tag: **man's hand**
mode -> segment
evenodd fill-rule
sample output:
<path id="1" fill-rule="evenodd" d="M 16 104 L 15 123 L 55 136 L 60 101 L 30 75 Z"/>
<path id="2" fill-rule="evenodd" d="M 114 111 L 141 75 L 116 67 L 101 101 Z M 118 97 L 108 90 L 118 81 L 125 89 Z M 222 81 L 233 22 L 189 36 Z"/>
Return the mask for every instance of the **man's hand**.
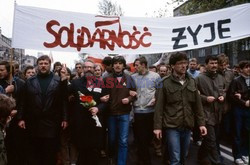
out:
<path id="1" fill-rule="evenodd" d="M 214 102 L 215 101 L 215 97 L 211 96 L 207 96 L 207 102 L 210 103 Z"/>
<path id="2" fill-rule="evenodd" d="M 12 110 L 10 114 L 11 117 L 13 117 L 17 114 L 17 110 Z"/>
<path id="3" fill-rule="evenodd" d="M 241 99 L 241 94 L 239 93 L 235 93 L 235 95 L 234 95 L 237 99 Z"/>
<path id="4" fill-rule="evenodd" d="M 128 98 L 124 98 L 123 100 L 122 98 L 122 103 L 124 104 L 128 104 L 129 103 L 129 99 Z"/>
<path id="5" fill-rule="evenodd" d="M 151 106 L 155 105 L 156 101 L 156 99 L 154 97 L 150 102 L 150 106 Z"/>
<path id="6" fill-rule="evenodd" d="M 26 129 L 25 122 L 24 120 L 20 120 L 18 123 L 18 126 L 23 129 Z"/>
<path id="7" fill-rule="evenodd" d="M 201 126 L 199 127 L 201 135 L 204 136 L 207 134 L 207 130 L 205 126 Z"/>
<path id="8" fill-rule="evenodd" d="M 101 102 L 106 102 L 104 103 L 108 102 L 109 98 L 109 95 L 106 95 L 100 98 Z"/>
<path id="9" fill-rule="evenodd" d="M 224 100 L 224 96 L 219 96 L 218 98 L 219 102 L 223 102 Z"/>
<path id="10" fill-rule="evenodd" d="M 89 110 L 94 117 L 98 112 L 100 110 L 96 107 L 91 107 Z"/>
<path id="11" fill-rule="evenodd" d="M 158 139 L 160 140 L 162 137 L 162 130 L 157 129 L 153 131 L 157 138 Z"/>
<path id="12" fill-rule="evenodd" d="M 130 90 L 129 93 L 129 95 L 133 97 L 137 95 L 137 92 Z"/>
<path id="13" fill-rule="evenodd" d="M 247 100 L 245 104 L 246 107 L 250 107 L 250 100 Z"/>
<path id="14" fill-rule="evenodd" d="M 61 126 L 63 129 L 63 130 L 67 128 L 68 126 L 68 122 L 66 121 L 62 121 Z"/>
<path id="15" fill-rule="evenodd" d="M 61 81 L 67 80 L 68 78 L 68 74 L 66 66 L 62 67 L 62 68 L 60 72 L 61 77 Z"/>
<path id="16" fill-rule="evenodd" d="M 5 93 L 8 94 L 9 93 L 13 93 L 14 91 L 14 85 L 8 85 L 5 89 Z"/>

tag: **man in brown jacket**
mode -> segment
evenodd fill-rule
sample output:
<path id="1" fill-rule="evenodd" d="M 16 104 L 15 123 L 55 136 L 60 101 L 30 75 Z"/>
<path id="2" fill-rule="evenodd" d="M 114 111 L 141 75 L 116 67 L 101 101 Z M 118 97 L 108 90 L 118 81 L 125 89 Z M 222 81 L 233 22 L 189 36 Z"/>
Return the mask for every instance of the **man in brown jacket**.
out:
<path id="1" fill-rule="evenodd" d="M 206 126 L 208 133 L 204 138 L 198 154 L 198 158 L 201 164 L 211 163 L 212 164 L 222 164 L 219 153 L 218 145 L 218 141 L 219 125 L 221 120 L 222 112 L 224 105 L 223 106 L 225 95 L 225 83 L 224 79 L 221 75 L 217 73 L 218 65 L 218 58 L 215 56 L 208 55 L 205 60 L 206 66 L 206 72 L 199 75 L 196 79 L 197 85 L 200 92 L 202 102 L 205 115 L 206 122 Z"/>
<path id="2" fill-rule="evenodd" d="M 132 79 L 130 75 L 127 75 L 124 71 L 126 65 L 126 61 L 123 56 L 115 56 L 112 60 L 112 65 L 114 73 L 110 74 L 106 79 L 105 77 L 106 88 L 109 88 L 109 95 L 105 96 L 100 100 L 105 101 L 109 100 L 108 125 L 108 132 L 109 154 L 109 165 L 115 164 L 122 165 L 126 165 L 128 148 L 129 119 L 130 113 L 132 107 L 131 103 L 135 97 L 130 95 L 130 91 L 135 91 L 135 86 Z M 116 142 L 118 142 L 118 151 L 116 156 L 115 153 Z M 115 163 L 114 157 L 117 157 L 117 162 Z"/>
<path id="3" fill-rule="evenodd" d="M 206 135 L 206 132 L 204 114 L 200 97 L 194 79 L 187 74 L 186 70 L 188 63 L 186 54 L 178 52 L 171 55 L 169 62 L 172 68 L 172 72 L 170 76 L 168 76 L 162 80 L 162 87 L 158 91 L 154 117 L 154 132 L 158 139 L 162 138 L 162 130 L 165 131 L 168 150 L 171 165 L 175 165 L 184 164 L 187 155 L 190 142 L 191 131 L 194 126 L 194 120 L 196 120 L 202 135 Z"/>

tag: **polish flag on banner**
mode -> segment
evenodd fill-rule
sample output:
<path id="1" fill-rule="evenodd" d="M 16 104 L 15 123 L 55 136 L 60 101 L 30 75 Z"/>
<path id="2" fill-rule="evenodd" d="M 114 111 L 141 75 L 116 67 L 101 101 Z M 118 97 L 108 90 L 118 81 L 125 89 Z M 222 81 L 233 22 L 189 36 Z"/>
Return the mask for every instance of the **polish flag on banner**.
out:
<path id="1" fill-rule="evenodd" d="M 103 59 L 107 56 L 109 55 L 106 54 L 92 54 L 88 55 L 87 59 L 88 59 L 94 62 L 94 63 L 98 63 L 101 64 Z M 133 64 L 135 60 L 139 55 L 134 55 L 128 54 L 126 55 L 120 55 L 123 56 L 125 58 L 126 62 L 126 64 L 130 66 L 132 72 L 133 71 L 135 70 Z"/>
<path id="2" fill-rule="evenodd" d="M 93 61 L 94 63 L 98 63 L 101 64 L 103 59 L 107 56 L 109 55 L 106 54 L 92 54 L 87 56 L 89 57 L 86 59 Z"/>

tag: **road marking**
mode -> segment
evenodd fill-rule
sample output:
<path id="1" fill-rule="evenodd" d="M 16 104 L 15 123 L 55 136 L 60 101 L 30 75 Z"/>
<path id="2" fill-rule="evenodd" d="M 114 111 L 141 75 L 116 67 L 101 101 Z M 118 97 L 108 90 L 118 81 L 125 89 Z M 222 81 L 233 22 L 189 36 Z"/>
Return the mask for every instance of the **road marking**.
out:
<path id="1" fill-rule="evenodd" d="M 234 158 L 232 156 L 225 153 L 221 150 L 221 155 L 225 158 L 233 162 L 234 162 Z M 220 148 L 221 148 L 231 153 L 232 155 L 232 149 L 220 144 Z"/>
<path id="2" fill-rule="evenodd" d="M 232 149 L 220 144 L 220 148 L 221 148 L 231 153 L 232 153 Z"/>
<path id="3" fill-rule="evenodd" d="M 221 155 L 225 158 L 233 162 L 234 160 L 234 158 L 233 157 L 229 155 L 224 153 L 225 152 L 221 152 Z"/>

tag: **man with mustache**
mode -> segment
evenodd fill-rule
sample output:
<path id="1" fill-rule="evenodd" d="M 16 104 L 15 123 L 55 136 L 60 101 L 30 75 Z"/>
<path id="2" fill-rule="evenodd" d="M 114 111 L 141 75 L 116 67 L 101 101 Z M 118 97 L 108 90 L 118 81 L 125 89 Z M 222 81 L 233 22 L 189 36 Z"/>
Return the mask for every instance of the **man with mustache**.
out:
<path id="1" fill-rule="evenodd" d="M 97 165 L 100 157 L 99 152 L 100 154 L 101 135 L 102 127 L 97 127 L 96 122 L 92 117 L 92 116 L 96 115 L 100 117 L 101 113 L 104 111 L 106 103 L 100 102 L 100 98 L 105 95 L 105 88 L 103 88 L 101 84 L 100 79 L 96 79 L 94 75 L 94 63 L 91 61 L 84 61 L 83 68 L 84 76 L 81 77 L 72 81 L 71 85 L 69 87 L 69 95 L 74 96 L 71 100 L 72 105 L 71 120 L 70 118 L 71 123 L 72 135 L 73 140 L 78 150 L 79 154 L 77 162 L 77 165 Z M 79 98 L 79 92 L 86 96 L 92 96 L 96 104 L 92 107 L 88 108 L 83 106 L 81 101 Z"/>
<path id="2" fill-rule="evenodd" d="M 226 95 L 225 90 L 225 83 L 224 79 L 221 75 L 217 73 L 218 65 L 218 58 L 212 55 L 208 55 L 205 60 L 206 68 L 206 72 L 200 74 L 196 79 L 198 89 L 200 92 L 203 107 L 205 115 L 206 122 L 207 134 L 204 138 L 200 147 L 198 154 L 199 164 L 205 164 L 209 163 L 218 165 L 223 164 L 220 158 L 218 143 L 219 127 L 221 119 L 224 106 L 224 100 Z"/>
<path id="3" fill-rule="evenodd" d="M 29 147 L 30 151 L 28 156 L 29 162 L 28 164 L 45 165 L 51 164 L 56 164 L 56 156 L 58 149 L 60 128 L 65 129 L 67 126 L 66 99 L 65 94 L 65 90 L 67 86 L 67 81 L 62 81 L 65 76 L 64 74 L 61 75 L 62 79 L 50 71 L 51 67 L 51 60 L 48 55 L 44 55 L 39 57 L 37 61 L 38 71 L 37 75 L 29 78 L 26 82 L 24 89 L 23 96 L 23 109 L 20 110 L 18 114 L 19 124 L 18 122 L 19 127 L 26 130 L 28 135 Z M 67 68 L 63 68 L 64 72 L 66 72 L 65 69 Z"/>

